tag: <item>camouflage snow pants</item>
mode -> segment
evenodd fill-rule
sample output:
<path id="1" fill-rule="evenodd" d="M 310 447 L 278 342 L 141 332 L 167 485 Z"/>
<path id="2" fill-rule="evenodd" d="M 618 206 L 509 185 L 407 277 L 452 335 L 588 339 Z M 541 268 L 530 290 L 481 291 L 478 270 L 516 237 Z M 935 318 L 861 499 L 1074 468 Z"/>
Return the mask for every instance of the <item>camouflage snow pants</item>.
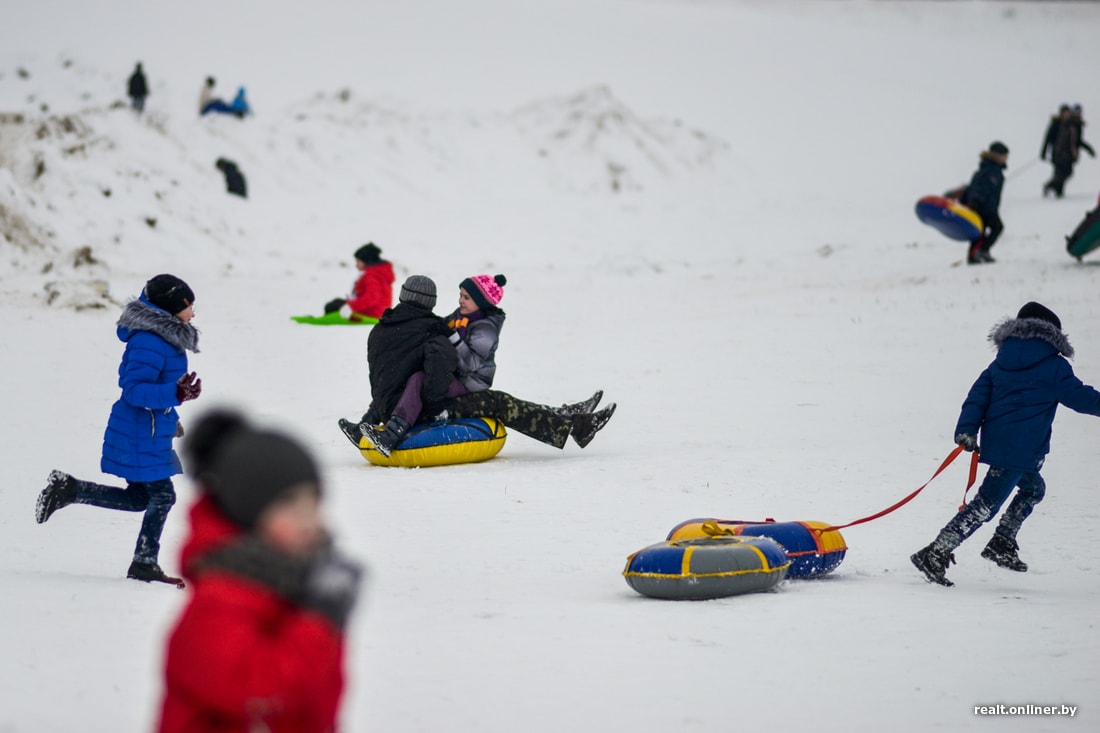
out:
<path id="1" fill-rule="evenodd" d="M 482 392 L 470 393 L 449 399 L 442 405 L 451 418 L 487 417 L 497 419 L 507 427 L 537 440 L 560 449 L 564 448 L 572 429 L 572 416 L 559 413 L 555 408 L 521 400 L 501 391 L 487 390 Z"/>

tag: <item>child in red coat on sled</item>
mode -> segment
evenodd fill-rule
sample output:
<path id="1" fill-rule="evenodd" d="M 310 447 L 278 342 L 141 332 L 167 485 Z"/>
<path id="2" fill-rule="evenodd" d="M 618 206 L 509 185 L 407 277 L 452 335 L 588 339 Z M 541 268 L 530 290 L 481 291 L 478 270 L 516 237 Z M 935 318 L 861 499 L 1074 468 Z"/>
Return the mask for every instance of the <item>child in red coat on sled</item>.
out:
<path id="1" fill-rule="evenodd" d="M 364 317 L 379 319 L 385 310 L 391 307 L 393 300 L 393 285 L 395 278 L 391 263 L 380 258 L 381 250 L 374 243 L 369 243 L 356 250 L 354 257 L 360 274 L 353 286 L 353 292 L 346 298 L 336 298 L 326 304 L 324 310 L 326 314 L 339 311 L 346 306 L 350 310 L 349 320 L 358 320 Z"/>

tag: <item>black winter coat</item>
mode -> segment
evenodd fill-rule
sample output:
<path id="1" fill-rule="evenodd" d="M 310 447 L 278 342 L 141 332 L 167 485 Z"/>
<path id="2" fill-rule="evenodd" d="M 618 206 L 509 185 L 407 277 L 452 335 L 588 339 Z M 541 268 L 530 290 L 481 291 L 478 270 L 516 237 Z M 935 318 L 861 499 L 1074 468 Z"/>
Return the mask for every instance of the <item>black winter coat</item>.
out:
<path id="1" fill-rule="evenodd" d="M 1048 127 L 1040 157 L 1045 160 L 1048 151 L 1050 152 L 1052 163 L 1072 164 L 1076 156 L 1077 143 L 1076 139 L 1078 132 L 1071 120 L 1063 120 L 1059 117 L 1053 117 Z"/>
<path id="2" fill-rule="evenodd" d="M 234 162 L 224 159 L 219 159 L 217 166 L 224 174 L 226 184 L 227 192 L 247 199 L 247 186 L 245 177 Z"/>
<path id="3" fill-rule="evenodd" d="M 373 406 L 382 413 L 382 419 L 388 419 L 397 403 L 410 376 L 419 371 L 425 371 L 426 377 L 421 395 L 425 406 L 425 412 L 429 412 L 445 400 L 458 365 L 457 352 L 448 339 L 450 330 L 444 320 L 422 306 L 409 303 L 400 303 L 392 309 L 387 309 L 368 337 L 368 360 Z"/>
<path id="4" fill-rule="evenodd" d="M 971 207 L 985 219 L 987 214 L 994 214 L 998 212 L 1004 181 L 1004 173 L 1005 165 L 989 158 L 983 154 L 979 168 L 974 174 L 966 190 L 960 200 L 964 204 Z"/>
<path id="5" fill-rule="evenodd" d="M 135 71 L 130 77 L 128 83 L 128 93 L 130 97 L 137 98 L 145 98 L 148 94 L 147 84 L 144 74 L 140 71 Z"/>

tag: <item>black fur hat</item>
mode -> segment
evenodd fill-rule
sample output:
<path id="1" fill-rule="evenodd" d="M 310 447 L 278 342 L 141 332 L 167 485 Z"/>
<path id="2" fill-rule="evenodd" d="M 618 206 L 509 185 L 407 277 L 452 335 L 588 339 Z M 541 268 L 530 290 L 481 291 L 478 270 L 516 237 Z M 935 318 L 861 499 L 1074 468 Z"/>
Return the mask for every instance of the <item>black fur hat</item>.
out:
<path id="1" fill-rule="evenodd" d="M 1053 325 L 1061 331 L 1062 326 L 1061 321 L 1055 313 L 1046 307 L 1034 301 L 1029 302 L 1022 306 L 1017 315 L 1017 319 L 1037 319 L 1045 321 Z"/>

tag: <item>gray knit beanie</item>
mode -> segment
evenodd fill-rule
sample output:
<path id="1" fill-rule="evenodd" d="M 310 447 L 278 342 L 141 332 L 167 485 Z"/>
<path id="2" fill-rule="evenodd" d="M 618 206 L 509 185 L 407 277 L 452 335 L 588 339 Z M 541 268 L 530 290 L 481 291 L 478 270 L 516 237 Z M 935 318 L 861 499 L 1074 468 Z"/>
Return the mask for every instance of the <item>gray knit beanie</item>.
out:
<path id="1" fill-rule="evenodd" d="M 437 299 L 437 290 L 434 281 L 426 276 L 420 275 L 413 275 L 408 277 L 402 286 L 399 297 L 400 302 L 420 305 L 430 310 L 434 309 Z"/>

